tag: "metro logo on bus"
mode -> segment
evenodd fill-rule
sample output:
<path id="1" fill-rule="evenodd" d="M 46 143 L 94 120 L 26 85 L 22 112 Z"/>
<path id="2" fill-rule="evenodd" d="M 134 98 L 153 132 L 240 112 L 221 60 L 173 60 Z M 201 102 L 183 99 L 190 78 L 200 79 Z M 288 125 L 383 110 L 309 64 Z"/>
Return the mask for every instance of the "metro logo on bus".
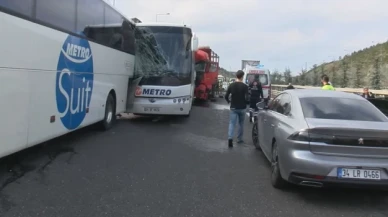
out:
<path id="1" fill-rule="evenodd" d="M 72 130 L 80 126 L 85 117 L 90 105 L 93 88 L 93 84 L 94 76 L 92 52 L 88 41 L 71 35 L 69 35 L 63 45 L 60 53 L 57 67 L 56 84 L 56 100 L 58 112 L 60 113 L 60 118 L 62 123 L 67 129 Z"/>
<path id="2" fill-rule="evenodd" d="M 170 89 L 166 89 L 150 88 L 145 88 L 137 87 L 135 92 L 135 96 L 147 95 L 154 96 L 167 96 L 171 95 L 172 91 Z"/>

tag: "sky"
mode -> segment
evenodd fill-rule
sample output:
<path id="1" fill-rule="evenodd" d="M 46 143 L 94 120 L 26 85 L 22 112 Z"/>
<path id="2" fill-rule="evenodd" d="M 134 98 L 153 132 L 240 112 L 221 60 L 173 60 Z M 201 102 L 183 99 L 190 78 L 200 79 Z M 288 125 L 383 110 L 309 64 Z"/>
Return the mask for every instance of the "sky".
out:
<path id="1" fill-rule="evenodd" d="M 115 6 L 128 18 L 136 17 L 143 22 L 155 22 L 157 16 L 157 22 L 182 23 L 190 25 L 199 38 L 199 44 L 203 46 L 210 46 L 220 57 L 220 66 L 228 70 L 235 71 L 240 69 L 242 60 L 260 60 L 264 67 L 272 70 L 276 69 L 283 71 L 288 66 L 294 74 L 299 73 L 306 65 L 310 69 L 312 65 L 331 61 L 351 52 L 388 40 L 387 12 L 388 0 L 116 0 Z M 157 15 L 167 13 L 171 15 Z"/>

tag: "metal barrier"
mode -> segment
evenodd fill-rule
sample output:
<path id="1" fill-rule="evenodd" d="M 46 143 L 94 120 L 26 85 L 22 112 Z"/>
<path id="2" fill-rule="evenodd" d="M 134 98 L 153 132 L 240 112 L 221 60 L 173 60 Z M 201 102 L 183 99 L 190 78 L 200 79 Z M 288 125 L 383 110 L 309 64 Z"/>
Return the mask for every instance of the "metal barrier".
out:
<path id="1" fill-rule="evenodd" d="M 271 97 L 273 97 L 285 90 L 288 85 L 270 85 L 272 86 L 271 91 Z M 370 90 L 370 92 L 374 94 L 376 98 L 381 98 L 388 99 L 388 90 Z M 340 91 L 357 94 L 361 94 L 363 93 L 363 89 L 361 88 L 336 88 L 336 91 Z M 304 86 L 294 85 L 294 88 L 299 89 L 319 89 L 322 87 Z"/>

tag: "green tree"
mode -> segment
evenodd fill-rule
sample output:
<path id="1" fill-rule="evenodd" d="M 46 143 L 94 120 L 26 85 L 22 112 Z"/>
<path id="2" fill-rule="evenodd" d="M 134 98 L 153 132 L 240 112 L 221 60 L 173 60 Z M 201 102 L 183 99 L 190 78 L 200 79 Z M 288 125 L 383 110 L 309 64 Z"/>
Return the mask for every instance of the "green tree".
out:
<path id="1" fill-rule="evenodd" d="M 380 68 L 381 66 L 379 58 L 376 57 L 374 63 L 374 71 L 372 72 L 371 81 L 371 85 L 372 89 L 379 90 L 381 89 L 381 68 Z"/>
<path id="2" fill-rule="evenodd" d="M 354 83 L 354 87 L 357 88 L 361 88 L 361 78 L 362 62 L 361 64 L 360 62 L 356 64 L 355 78 Z"/>
<path id="3" fill-rule="evenodd" d="M 292 77 L 291 72 L 289 68 L 286 68 L 284 72 L 283 71 L 284 82 L 287 84 L 292 82 Z"/>
<path id="4" fill-rule="evenodd" d="M 282 76 L 276 68 L 271 74 L 271 82 L 275 84 L 282 84 Z"/>
<path id="5" fill-rule="evenodd" d="M 314 64 L 313 67 L 313 76 L 312 85 L 314 86 L 318 86 L 319 84 L 319 77 L 317 64 Z"/>
<path id="6" fill-rule="evenodd" d="M 299 81 L 300 79 L 299 83 L 304 86 L 307 84 L 306 77 L 307 79 L 306 73 L 307 75 L 307 71 L 304 69 L 301 70 Z"/>
<path id="7" fill-rule="evenodd" d="M 321 71 L 320 72 L 320 76 L 324 75 L 325 74 L 324 69 L 324 64 L 322 64 L 321 68 L 320 66 Z"/>
<path id="8" fill-rule="evenodd" d="M 345 60 L 347 59 L 343 59 L 343 61 L 341 61 L 342 75 L 340 81 L 340 85 L 343 89 L 344 88 L 348 87 L 348 75 L 349 65 L 347 61 Z"/>
<path id="9" fill-rule="evenodd" d="M 330 79 L 332 82 L 332 83 L 336 81 L 337 79 L 337 75 L 336 71 L 337 69 L 334 63 L 333 64 L 331 68 L 331 74 Z"/>

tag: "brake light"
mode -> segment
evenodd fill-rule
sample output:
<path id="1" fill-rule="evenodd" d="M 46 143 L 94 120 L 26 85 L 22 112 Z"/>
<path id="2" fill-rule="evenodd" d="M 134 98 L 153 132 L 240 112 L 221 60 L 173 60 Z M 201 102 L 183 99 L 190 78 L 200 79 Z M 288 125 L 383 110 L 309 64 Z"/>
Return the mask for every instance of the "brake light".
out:
<path id="1" fill-rule="evenodd" d="M 287 138 L 290 140 L 300 141 L 304 141 L 309 142 L 310 141 L 309 136 L 309 135 L 308 131 L 304 130 L 300 131 L 298 131 L 292 134 Z"/>
<path id="2" fill-rule="evenodd" d="M 296 141 L 315 142 L 332 144 L 335 137 L 331 135 L 321 134 L 314 133 L 310 132 L 307 130 L 302 130 L 291 134 L 288 138 L 288 139 Z"/>

